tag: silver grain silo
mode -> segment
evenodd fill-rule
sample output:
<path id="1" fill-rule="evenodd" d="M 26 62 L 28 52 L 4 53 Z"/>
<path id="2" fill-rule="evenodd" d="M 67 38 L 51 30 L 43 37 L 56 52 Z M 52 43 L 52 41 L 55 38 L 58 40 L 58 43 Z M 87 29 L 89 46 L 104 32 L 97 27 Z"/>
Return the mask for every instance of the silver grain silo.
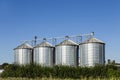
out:
<path id="1" fill-rule="evenodd" d="M 26 65 L 32 63 L 32 48 L 33 50 L 32 46 L 28 45 L 30 44 L 25 43 L 23 44 L 22 44 L 14 49 L 14 63 L 18 65 Z"/>
<path id="2" fill-rule="evenodd" d="M 50 43 L 43 41 L 43 42 L 39 44 L 34 47 L 34 63 L 38 65 L 52 67 L 53 65 L 53 60 L 54 48 Z"/>
<path id="3" fill-rule="evenodd" d="M 102 41 L 95 38 L 89 38 L 89 39 L 83 42 L 79 45 L 79 52 L 80 56 L 79 54 L 80 60 L 79 59 L 80 63 L 79 61 L 80 64 L 79 65 L 84 67 L 85 66 L 94 66 L 99 64 L 100 65 L 106 64 L 105 63 L 105 43 L 102 42 Z"/>
<path id="4" fill-rule="evenodd" d="M 55 65 L 62 65 L 73 66 L 77 66 L 78 64 L 78 44 L 74 42 L 71 40 L 64 40 L 64 41 L 57 45 L 56 44 L 55 53 Z"/>

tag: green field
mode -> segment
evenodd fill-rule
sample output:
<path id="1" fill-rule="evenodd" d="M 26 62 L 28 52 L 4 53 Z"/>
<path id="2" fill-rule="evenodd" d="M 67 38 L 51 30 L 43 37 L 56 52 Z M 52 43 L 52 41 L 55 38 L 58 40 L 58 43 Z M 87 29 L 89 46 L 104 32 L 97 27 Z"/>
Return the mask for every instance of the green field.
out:
<path id="1" fill-rule="evenodd" d="M 5 67 L 3 73 L 1 73 L 0 78 L 0 80 L 120 80 L 120 69 L 113 65 L 100 65 L 93 67 L 77 67 L 61 66 L 55 66 L 51 68 L 52 67 L 45 67 L 39 66 L 32 64 L 31 65 L 21 66 L 13 65 L 9 65 Z"/>
<path id="2" fill-rule="evenodd" d="M 110 78 L 102 78 L 104 79 L 96 78 L 87 78 L 75 79 L 71 79 L 67 78 L 63 79 L 57 78 L 33 78 L 35 79 L 29 78 L 0 78 L 0 80 L 120 80 L 120 78 L 117 78 L 114 77 Z"/>

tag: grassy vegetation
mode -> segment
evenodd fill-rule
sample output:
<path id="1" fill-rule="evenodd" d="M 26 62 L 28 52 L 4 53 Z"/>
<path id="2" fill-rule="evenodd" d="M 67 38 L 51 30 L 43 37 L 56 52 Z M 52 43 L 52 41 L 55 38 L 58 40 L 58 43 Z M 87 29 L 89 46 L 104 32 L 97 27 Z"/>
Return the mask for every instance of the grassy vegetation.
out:
<path id="1" fill-rule="evenodd" d="M 0 78 L 0 80 L 120 80 L 120 78 L 115 77 L 107 78 L 91 78 L 93 77 L 87 78 L 82 78 L 76 79 L 64 78 L 65 79 L 58 78 L 54 78 L 50 77 L 52 78 L 33 78 L 35 79 L 31 78 Z"/>
<path id="2" fill-rule="evenodd" d="M 35 80 L 62 80 L 60 79 L 69 80 L 74 80 L 78 79 L 85 80 L 89 79 L 90 80 L 120 80 L 120 70 L 116 67 L 113 65 L 105 65 L 107 66 L 102 65 L 93 67 L 77 67 L 61 66 L 47 67 L 43 67 L 31 64 L 32 65 L 22 66 L 12 65 L 8 65 L 4 68 L 4 72 L 1 74 L 1 78 L 0 80 L 25 80 L 23 79 L 28 80 L 26 79 Z"/>

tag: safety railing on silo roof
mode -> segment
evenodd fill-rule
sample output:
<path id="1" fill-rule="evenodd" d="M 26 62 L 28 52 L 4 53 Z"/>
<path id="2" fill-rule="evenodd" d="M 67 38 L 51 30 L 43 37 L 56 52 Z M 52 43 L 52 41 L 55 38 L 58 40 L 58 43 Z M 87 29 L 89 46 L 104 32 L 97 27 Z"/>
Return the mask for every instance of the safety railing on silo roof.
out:
<path id="1" fill-rule="evenodd" d="M 94 32 L 90 32 L 92 33 L 86 34 L 74 35 L 68 36 L 58 37 L 48 38 L 44 38 L 38 39 L 37 35 L 36 37 L 35 35 L 34 40 L 24 40 L 20 42 L 24 43 L 28 43 L 32 45 L 33 47 L 37 45 L 39 43 L 45 41 L 50 43 L 54 46 L 59 43 L 63 41 L 68 39 L 72 40 L 77 43 L 79 44 L 87 38 L 87 39 L 94 36 Z"/>

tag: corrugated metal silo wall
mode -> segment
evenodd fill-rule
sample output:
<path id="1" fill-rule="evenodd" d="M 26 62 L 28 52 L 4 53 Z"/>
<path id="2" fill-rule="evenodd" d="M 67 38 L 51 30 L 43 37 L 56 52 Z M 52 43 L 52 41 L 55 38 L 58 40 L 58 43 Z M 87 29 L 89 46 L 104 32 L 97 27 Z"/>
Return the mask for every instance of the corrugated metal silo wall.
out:
<path id="1" fill-rule="evenodd" d="M 53 60 L 54 56 L 53 58 L 54 52 L 54 48 L 52 47 L 37 47 L 39 48 L 34 48 L 34 63 L 39 64 L 37 65 L 47 66 L 51 66 L 49 67 L 53 66 Z"/>
<path id="2" fill-rule="evenodd" d="M 80 66 L 94 66 L 98 64 L 104 64 L 105 62 L 105 48 L 104 44 L 96 43 L 89 43 L 85 44 L 81 44 L 79 47 L 80 53 L 79 51 L 80 57 Z"/>
<path id="3" fill-rule="evenodd" d="M 55 65 L 64 65 L 73 66 L 77 66 L 78 64 L 78 46 L 71 46 L 67 45 L 64 45 L 60 46 L 56 46 L 55 50 L 56 48 L 55 53 Z"/>
<path id="4" fill-rule="evenodd" d="M 14 59 L 15 64 L 22 65 L 26 65 L 32 63 L 32 49 L 18 49 L 14 50 L 14 58 L 15 60 Z"/>

